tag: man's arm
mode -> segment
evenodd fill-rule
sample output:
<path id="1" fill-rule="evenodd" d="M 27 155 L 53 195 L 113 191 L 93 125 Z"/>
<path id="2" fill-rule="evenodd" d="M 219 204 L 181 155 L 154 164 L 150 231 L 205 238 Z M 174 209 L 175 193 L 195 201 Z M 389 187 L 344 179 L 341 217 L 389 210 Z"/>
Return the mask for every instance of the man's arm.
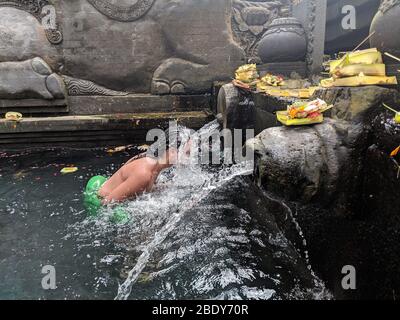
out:
<path id="1" fill-rule="evenodd" d="M 131 176 L 114 190 L 103 200 L 103 204 L 108 204 L 114 202 L 121 202 L 133 198 L 142 193 L 146 191 L 149 187 L 150 182 L 148 176 L 141 174 L 136 175 Z"/>

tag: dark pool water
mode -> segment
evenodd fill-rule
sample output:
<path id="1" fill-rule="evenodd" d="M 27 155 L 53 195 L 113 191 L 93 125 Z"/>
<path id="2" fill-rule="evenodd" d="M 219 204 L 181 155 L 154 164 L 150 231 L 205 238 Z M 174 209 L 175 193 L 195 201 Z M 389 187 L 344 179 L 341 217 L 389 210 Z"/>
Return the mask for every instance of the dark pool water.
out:
<path id="1" fill-rule="evenodd" d="M 133 219 L 128 225 L 120 226 L 110 223 L 107 218 L 109 210 L 105 209 L 102 219 L 89 220 L 82 204 L 82 193 L 88 178 L 98 174 L 110 175 L 123 163 L 139 151 L 133 148 L 129 151 L 111 155 L 104 150 L 51 150 L 16 154 L 0 153 L 0 299 L 115 299 L 123 283 L 129 286 L 125 298 L 136 299 L 322 299 L 330 298 L 323 285 L 315 276 L 300 250 L 292 245 L 278 228 L 272 213 L 266 212 L 262 205 L 263 195 L 247 177 L 241 177 L 244 168 L 223 169 L 219 168 L 181 167 L 164 172 L 154 193 L 125 204 Z M 57 290 L 42 289 L 42 268 L 46 265 L 55 266 Z M 79 167 L 79 172 L 61 176 L 60 169 L 70 165 Z"/>

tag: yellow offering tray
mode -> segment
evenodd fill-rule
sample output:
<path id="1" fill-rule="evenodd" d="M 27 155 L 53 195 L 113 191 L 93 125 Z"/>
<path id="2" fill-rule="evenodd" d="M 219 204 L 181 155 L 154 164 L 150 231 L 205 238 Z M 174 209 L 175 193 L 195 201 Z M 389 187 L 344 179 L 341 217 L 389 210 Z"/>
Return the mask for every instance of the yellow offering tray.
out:
<path id="1" fill-rule="evenodd" d="M 325 88 L 334 87 L 355 87 L 359 86 L 380 85 L 397 85 L 398 83 L 396 77 L 376 76 L 357 76 L 353 77 L 342 78 L 336 79 L 332 78 L 321 80 L 321 86 Z"/>
<path id="2" fill-rule="evenodd" d="M 333 73 L 339 78 L 348 77 L 359 76 L 357 75 L 363 74 L 367 76 L 382 76 L 382 77 L 386 76 L 386 68 L 385 64 L 352 64 L 335 69 Z"/>
<path id="3" fill-rule="evenodd" d="M 383 64 L 383 59 L 382 54 L 375 48 L 370 49 L 357 51 L 351 53 L 347 53 L 342 59 L 334 60 L 330 62 L 330 69 L 332 73 L 337 67 L 342 67 L 347 65 L 358 64 Z"/>
<path id="4" fill-rule="evenodd" d="M 285 111 L 279 111 L 275 114 L 277 115 L 277 120 L 281 123 L 286 126 L 300 126 L 318 124 L 323 123 L 325 117 L 321 114 L 320 116 L 313 119 L 308 118 L 302 119 L 290 119 L 287 112 Z"/>
<path id="5" fill-rule="evenodd" d="M 257 67 L 256 64 L 248 64 L 240 67 L 236 70 L 235 75 L 235 79 L 244 83 L 249 83 L 253 82 L 260 77 L 257 71 Z"/>
<path id="6" fill-rule="evenodd" d="M 7 112 L 5 116 L 5 119 L 9 121 L 13 121 L 18 122 L 22 120 L 23 116 L 21 113 L 15 112 Z"/>

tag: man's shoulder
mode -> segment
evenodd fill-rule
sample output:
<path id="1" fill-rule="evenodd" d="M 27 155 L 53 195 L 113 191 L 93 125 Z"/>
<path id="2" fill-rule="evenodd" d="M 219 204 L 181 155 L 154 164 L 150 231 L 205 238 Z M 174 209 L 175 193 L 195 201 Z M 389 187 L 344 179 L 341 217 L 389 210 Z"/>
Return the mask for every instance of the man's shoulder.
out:
<path id="1" fill-rule="evenodd" d="M 141 176 L 141 177 L 149 175 L 154 169 L 156 165 L 153 163 L 149 161 L 141 161 L 146 159 L 141 159 L 126 165 L 126 166 L 124 170 L 125 171 L 125 175 L 130 176 Z"/>

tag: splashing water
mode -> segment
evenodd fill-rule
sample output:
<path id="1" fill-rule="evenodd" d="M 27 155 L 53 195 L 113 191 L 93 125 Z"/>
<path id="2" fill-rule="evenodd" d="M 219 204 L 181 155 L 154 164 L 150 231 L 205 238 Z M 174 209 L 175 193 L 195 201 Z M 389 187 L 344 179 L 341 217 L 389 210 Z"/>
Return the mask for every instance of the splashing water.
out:
<path id="1" fill-rule="evenodd" d="M 0 209 L 5 212 L 0 217 L 0 251 L 3 255 L 0 264 L 0 273 L 6 275 L 8 280 L 0 283 L 0 298 L 69 299 L 242 299 L 330 299 L 323 285 L 310 269 L 307 255 L 303 257 L 278 226 L 273 212 L 265 206 L 266 196 L 247 176 L 253 172 L 253 164 L 245 162 L 231 166 L 199 164 L 195 154 L 185 159 L 185 150 L 181 147 L 182 162 L 161 173 L 154 191 L 124 204 L 131 217 L 130 224 L 118 225 L 109 222 L 113 209 L 106 208 L 99 219 L 85 218 L 82 201 L 82 191 L 86 182 L 95 174 L 112 175 L 132 154 L 109 155 L 103 151 L 61 150 L 6 158 L 4 165 L 0 167 Z M 44 292 L 40 286 L 40 265 L 56 265 L 58 290 Z M 218 123 L 212 122 L 196 133 L 184 128 L 179 128 L 182 141 L 193 140 L 219 130 Z M 78 165 L 80 171 L 75 175 L 58 176 L 59 169 L 70 164 Z M 204 143 L 201 148 L 211 151 L 215 146 Z M 295 214 L 288 210 L 287 214 L 293 218 Z M 301 237 L 301 231 L 293 221 Z"/>
<path id="2" fill-rule="evenodd" d="M 244 162 L 229 166 L 211 166 L 199 164 L 199 154 L 195 152 L 188 159 L 184 153 L 185 143 L 181 144 L 179 151 L 181 163 L 161 173 L 155 190 L 151 193 L 145 194 L 126 204 L 126 209 L 131 215 L 131 222 L 125 226 L 113 226 L 108 223 L 108 219 L 112 212 L 106 210 L 102 219 L 95 221 L 87 221 L 80 226 L 86 229 L 91 224 L 89 237 L 111 237 L 112 232 L 116 231 L 125 257 L 123 283 L 118 285 L 118 292 L 114 299 L 121 300 L 138 297 L 138 290 L 151 290 L 145 284 L 156 283 L 147 298 L 173 299 L 191 296 L 196 297 L 224 299 L 253 299 L 323 297 L 325 291 L 317 276 L 311 274 L 306 260 L 303 264 L 296 263 L 293 267 L 282 267 L 287 260 L 300 259 L 285 238 L 272 222 L 262 232 L 253 226 L 248 231 L 251 213 L 234 203 L 261 201 L 244 194 L 240 197 L 237 193 L 250 187 L 237 179 L 253 174 L 253 162 Z M 212 145 L 200 138 L 219 130 L 219 125 L 215 120 L 195 133 L 185 128 L 179 128 L 182 141 L 190 140 L 201 142 L 199 149 L 214 152 L 219 145 Z M 233 213 L 235 217 L 231 227 L 227 228 L 222 220 Z M 265 265 L 265 263 L 274 265 L 272 269 L 262 271 L 255 265 Z M 253 242 L 263 250 L 256 254 L 252 252 Z M 314 287 L 311 294 L 305 283 L 308 278 Z M 197 252 L 201 252 L 204 261 L 197 263 Z M 213 199 L 228 197 L 215 204 Z M 233 259 L 232 252 L 241 252 Z M 191 280 L 184 286 L 176 284 Z M 233 191 L 236 202 L 229 195 Z M 180 275 L 182 269 L 189 269 Z M 287 271 L 282 268 L 295 268 Z M 131 294 L 135 286 L 135 295 Z M 171 282 L 170 278 L 178 278 Z M 221 161 L 223 156 L 220 151 Z"/>
<path id="3" fill-rule="evenodd" d="M 127 279 L 119 288 L 116 299 L 128 299 L 132 286 L 139 276 L 145 267 L 152 253 L 167 237 L 181 219 L 184 214 L 195 207 L 195 206 L 209 195 L 211 191 L 221 186 L 230 180 L 238 176 L 248 175 L 252 173 L 252 169 L 249 163 L 245 163 L 231 167 L 227 170 L 223 170 L 207 182 L 198 193 L 192 196 L 183 204 L 179 210 L 173 214 L 163 228 L 155 234 L 153 241 L 148 244 L 139 258 L 135 267 L 130 271 Z"/>
<path id="4" fill-rule="evenodd" d="M 207 174 L 195 165 L 199 159 L 196 157 L 197 153 L 193 153 L 191 157 L 188 159 L 189 167 L 179 166 L 175 172 L 175 183 L 179 180 L 189 182 L 189 176 L 195 176 L 199 186 L 199 182 L 201 186 L 197 193 L 190 194 L 189 198 L 185 200 L 177 211 L 173 212 L 168 220 L 161 230 L 157 231 L 152 241 L 145 247 L 134 268 L 129 272 L 128 277 L 123 284 L 119 286 L 117 300 L 127 300 L 131 292 L 132 286 L 136 281 L 148 262 L 151 255 L 154 251 L 168 236 L 174 229 L 183 216 L 190 210 L 194 208 L 214 190 L 217 189 L 236 177 L 248 175 L 252 174 L 254 165 L 250 162 L 244 162 L 221 170 L 215 174 Z M 184 128 L 180 128 L 180 133 L 183 137 L 183 141 L 186 142 L 190 139 L 200 141 L 202 135 L 210 135 L 219 129 L 218 121 L 213 121 L 194 134 L 190 134 L 190 131 Z M 183 143 L 179 150 L 180 157 L 182 157 L 184 151 L 185 143 Z M 209 146 L 204 142 L 200 146 L 200 150 L 208 149 Z M 163 176 L 159 179 L 162 180 Z"/>

